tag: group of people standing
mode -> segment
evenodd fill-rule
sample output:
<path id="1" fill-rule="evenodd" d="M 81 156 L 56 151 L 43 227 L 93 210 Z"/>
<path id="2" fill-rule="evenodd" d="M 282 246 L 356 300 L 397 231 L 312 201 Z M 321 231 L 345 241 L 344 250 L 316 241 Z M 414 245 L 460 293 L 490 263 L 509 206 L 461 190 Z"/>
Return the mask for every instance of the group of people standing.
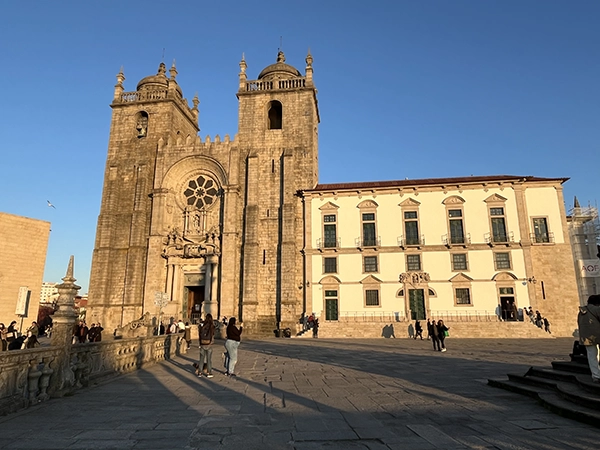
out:
<path id="1" fill-rule="evenodd" d="M 91 324 L 91 327 L 88 327 L 85 321 L 81 320 L 74 326 L 73 331 L 73 338 L 72 343 L 74 344 L 78 343 L 95 342 L 101 342 L 102 338 L 102 331 L 105 329 L 102 327 L 100 322 Z"/>
<path id="2" fill-rule="evenodd" d="M 40 344 L 38 339 L 39 329 L 37 322 L 33 321 L 31 326 L 26 330 L 25 334 L 21 334 L 18 330 L 16 321 L 12 321 L 7 328 L 3 323 L 0 323 L 0 331 L 1 351 L 25 349 L 37 348 Z"/>
<path id="3" fill-rule="evenodd" d="M 449 336 L 449 327 L 447 327 L 441 319 L 437 321 L 427 318 L 427 340 L 431 340 L 433 344 L 433 349 L 438 351 L 445 352 L 447 351 L 445 345 L 445 338 Z M 419 338 L 423 341 L 423 329 L 419 320 L 415 320 L 415 333 L 413 337 L 415 339 Z"/>
<path id="4" fill-rule="evenodd" d="M 211 314 L 206 314 L 205 319 L 199 325 L 199 345 L 200 351 L 199 362 L 194 364 L 197 376 L 211 378 L 214 376 L 212 370 L 212 357 L 213 347 L 216 329 L 216 324 Z M 238 350 L 241 340 L 241 336 L 243 329 L 243 323 L 240 322 L 239 327 L 236 325 L 236 317 L 230 317 L 226 329 L 225 353 L 223 352 L 225 375 L 229 377 L 236 377 L 235 368 L 237 361 Z"/>

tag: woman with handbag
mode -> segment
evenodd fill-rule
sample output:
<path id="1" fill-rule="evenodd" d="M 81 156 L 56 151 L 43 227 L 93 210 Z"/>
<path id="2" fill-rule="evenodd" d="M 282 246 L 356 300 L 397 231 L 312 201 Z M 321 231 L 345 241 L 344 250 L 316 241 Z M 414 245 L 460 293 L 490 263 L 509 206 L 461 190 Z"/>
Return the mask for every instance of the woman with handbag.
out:
<path id="1" fill-rule="evenodd" d="M 443 320 L 440 319 L 437 323 L 438 338 L 440 342 L 441 350 L 439 351 L 443 352 L 447 352 L 445 345 L 445 338 L 449 336 L 449 327 L 448 327 L 444 324 Z"/>

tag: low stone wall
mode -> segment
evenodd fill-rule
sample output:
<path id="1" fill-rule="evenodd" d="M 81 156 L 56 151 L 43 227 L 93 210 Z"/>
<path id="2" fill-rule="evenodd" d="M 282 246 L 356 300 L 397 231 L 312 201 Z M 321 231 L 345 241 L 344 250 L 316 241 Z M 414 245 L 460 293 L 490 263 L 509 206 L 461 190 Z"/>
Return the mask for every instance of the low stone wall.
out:
<path id="1" fill-rule="evenodd" d="M 57 346 L 40 347 L 33 349 L 0 352 L 0 411 L 2 415 L 35 405 L 54 397 L 59 397 L 87 386 L 91 382 L 114 377 L 169 358 L 173 355 L 186 353 L 188 347 L 182 339 L 182 334 L 111 340 L 97 343 L 78 344 L 70 347 L 68 369 L 60 369 L 56 363 L 66 350 Z"/>

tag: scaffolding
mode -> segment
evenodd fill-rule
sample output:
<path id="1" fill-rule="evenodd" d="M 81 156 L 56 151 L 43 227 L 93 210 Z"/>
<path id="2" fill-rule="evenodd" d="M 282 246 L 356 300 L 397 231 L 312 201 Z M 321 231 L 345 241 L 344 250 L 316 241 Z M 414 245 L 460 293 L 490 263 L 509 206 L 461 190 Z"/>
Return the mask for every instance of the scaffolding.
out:
<path id="1" fill-rule="evenodd" d="M 597 266 L 600 262 L 599 258 L 600 250 L 600 222 L 597 204 L 593 206 L 589 203 L 587 207 L 581 207 L 576 197 L 575 199 L 574 206 L 569 212 L 567 219 L 569 226 L 569 232 L 572 249 L 579 295 L 581 305 L 585 305 L 589 296 L 600 293 L 600 278 L 597 270 L 592 270 L 594 276 L 588 276 L 592 273 L 587 273 L 581 268 L 585 265 Z"/>

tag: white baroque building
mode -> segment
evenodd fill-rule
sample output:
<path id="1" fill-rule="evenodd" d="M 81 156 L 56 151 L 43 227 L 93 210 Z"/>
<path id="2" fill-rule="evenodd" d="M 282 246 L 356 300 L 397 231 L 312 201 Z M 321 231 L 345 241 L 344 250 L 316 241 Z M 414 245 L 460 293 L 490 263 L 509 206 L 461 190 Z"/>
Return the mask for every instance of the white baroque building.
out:
<path id="1" fill-rule="evenodd" d="M 307 310 L 312 311 L 327 325 L 334 322 L 356 323 L 370 320 L 395 322 L 437 318 L 464 323 L 495 322 L 493 335 L 515 334 L 514 326 L 502 333 L 502 322 L 511 322 L 522 317 L 522 309 L 530 306 L 550 319 L 554 333 L 570 335 L 573 331 L 578 299 L 561 186 L 567 178 L 547 178 L 497 175 L 492 176 L 331 184 L 321 184 L 302 193 L 305 200 Z M 343 326 L 343 335 L 352 335 L 351 327 Z"/>

